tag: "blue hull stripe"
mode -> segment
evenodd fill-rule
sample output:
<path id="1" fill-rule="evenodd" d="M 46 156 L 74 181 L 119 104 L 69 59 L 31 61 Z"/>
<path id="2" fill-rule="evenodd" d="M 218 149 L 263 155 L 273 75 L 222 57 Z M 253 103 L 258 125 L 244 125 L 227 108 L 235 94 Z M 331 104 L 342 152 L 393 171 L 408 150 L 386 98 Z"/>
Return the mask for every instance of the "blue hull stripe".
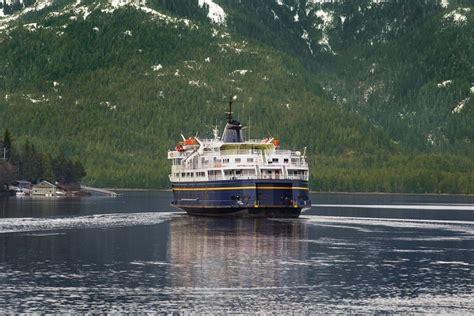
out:
<path id="1" fill-rule="evenodd" d="M 277 215 L 281 212 L 285 213 L 290 209 L 300 209 L 311 205 L 309 198 L 309 190 L 307 181 L 282 179 L 260 179 L 254 180 L 249 179 L 247 180 L 225 180 L 193 182 L 178 182 L 172 183 L 172 189 L 174 197 L 173 205 L 179 208 L 186 209 L 216 209 L 216 213 L 221 213 L 225 209 L 233 208 L 240 209 L 255 210 L 259 208 L 265 208 L 267 213 Z M 274 209 L 276 213 L 268 211 Z"/>
<path id="2" fill-rule="evenodd" d="M 202 191 L 203 190 L 207 191 L 218 190 L 232 190 L 253 189 L 257 189 L 257 186 L 239 186 L 237 187 L 197 187 L 199 188 L 194 187 L 174 188 L 171 190 L 176 191 L 189 191 L 198 190 Z M 304 187 L 282 186 L 258 186 L 258 189 L 269 190 L 305 190 L 309 191 L 309 187 Z"/>

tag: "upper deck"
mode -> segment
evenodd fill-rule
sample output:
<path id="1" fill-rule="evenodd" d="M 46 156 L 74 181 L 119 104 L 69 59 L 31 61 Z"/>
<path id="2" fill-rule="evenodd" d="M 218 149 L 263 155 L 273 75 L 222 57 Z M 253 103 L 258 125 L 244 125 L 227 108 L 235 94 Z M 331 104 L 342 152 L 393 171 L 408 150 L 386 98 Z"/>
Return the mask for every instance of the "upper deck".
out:
<path id="1" fill-rule="evenodd" d="M 277 149 L 273 144 L 250 142 L 241 143 L 237 144 L 217 143 L 212 140 L 199 141 L 201 145 L 189 149 L 184 151 L 169 151 L 168 157 L 172 162 L 172 171 L 169 178 L 172 182 L 247 179 L 281 179 L 308 180 L 308 165 L 305 157 L 301 152 L 295 151 Z"/>
<path id="2" fill-rule="evenodd" d="M 305 154 L 298 151 L 280 150 L 280 141 L 272 138 L 266 139 L 245 140 L 241 123 L 233 119 L 231 110 L 232 100 L 230 100 L 227 124 L 220 138 L 217 129 L 213 129 L 214 139 L 201 139 L 193 137 L 179 141 L 174 151 L 168 151 L 168 159 L 172 160 L 172 169 L 169 177 L 171 182 L 192 182 L 216 180 L 257 179 L 287 179 L 308 181 L 309 172 Z"/>

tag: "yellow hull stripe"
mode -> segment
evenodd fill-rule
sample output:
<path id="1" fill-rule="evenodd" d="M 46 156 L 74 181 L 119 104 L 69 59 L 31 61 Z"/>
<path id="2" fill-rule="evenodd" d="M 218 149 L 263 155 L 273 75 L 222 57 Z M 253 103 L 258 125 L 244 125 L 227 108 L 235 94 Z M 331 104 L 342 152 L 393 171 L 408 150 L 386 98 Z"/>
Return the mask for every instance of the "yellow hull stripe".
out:
<path id="1" fill-rule="evenodd" d="M 174 188 L 171 190 L 176 191 L 211 191 L 218 190 L 216 191 L 223 190 L 234 190 L 257 189 L 257 186 L 241 186 L 239 187 L 223 187 L 201 188 Z M 305 190 L 309 191 L 309 187 L 293 187 L 285 186 L 287 187 L 269 186 L 259 186 L 258 189 L 271 190 Z"/>

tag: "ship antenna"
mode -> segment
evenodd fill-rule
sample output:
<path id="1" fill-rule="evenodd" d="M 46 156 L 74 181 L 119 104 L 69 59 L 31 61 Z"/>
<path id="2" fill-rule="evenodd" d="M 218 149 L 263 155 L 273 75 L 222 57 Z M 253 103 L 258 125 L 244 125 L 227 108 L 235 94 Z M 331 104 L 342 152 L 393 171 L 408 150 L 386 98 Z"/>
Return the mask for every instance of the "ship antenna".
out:
<path id="1" fill-rule="evenodd" d="M 224 112 L 227 114 L 227 122 L 231 124 L 234 122 L 232 115 L 233 114 L 232 109 L 232 104 L 235 102 L 239 102 L 241 101 L 236 101 L 237 99 L 237 95 L 231 95 L 233 94 L 229 95 L 229 101 L 228 99 L 229 108 L 228 112 Z"/>
<path id="2" fill-rule="evenodd" d="M 232 121 L 232 106 L 233 100 L 235 96 L 231 95 L 229 97 L 229 110 L 227 114 L 228 114 L 228 123 L 231 123 Z"/>

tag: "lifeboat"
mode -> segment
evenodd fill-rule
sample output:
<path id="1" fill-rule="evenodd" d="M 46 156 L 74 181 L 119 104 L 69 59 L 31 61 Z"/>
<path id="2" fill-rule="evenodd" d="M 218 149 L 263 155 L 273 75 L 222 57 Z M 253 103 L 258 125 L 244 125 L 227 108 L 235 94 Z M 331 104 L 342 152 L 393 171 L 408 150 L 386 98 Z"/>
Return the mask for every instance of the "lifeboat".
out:
<path id="1" fill-rule="evenodd" d="M 274 147 L 278 147 L 276 148 L 280 147 L 280 143 L 281 143 L 279 139 L 274 139 L 270 142 L 276 146 Z"/>
<path id="2" fill-rule="evenodd" d="M 197 145 L 199 144 L 195 137 L 189 137 L 189 138 L 184 140 L 184 145 L 190 146 L 191 145 Z"/>
<path id="3" fill-rule="evenodd" d="M 262 141 L 262 143 L 268 144 L 272 144 L 276 147 L 279 148 L 281 143 L 279 139 L 276 139 L 272 137 L 270 138 L 264 138 Z"/>
<path id="4" fill-rule="evenodd" d="M 187 150 L 192 149 L 199 147 L 199 143 L 197 139 L 194 137 L 190 137 L 186 139 L 185 139 L 182 141 L 178 142 L 175 148 L 176 151 L 182 152 Z"/>

